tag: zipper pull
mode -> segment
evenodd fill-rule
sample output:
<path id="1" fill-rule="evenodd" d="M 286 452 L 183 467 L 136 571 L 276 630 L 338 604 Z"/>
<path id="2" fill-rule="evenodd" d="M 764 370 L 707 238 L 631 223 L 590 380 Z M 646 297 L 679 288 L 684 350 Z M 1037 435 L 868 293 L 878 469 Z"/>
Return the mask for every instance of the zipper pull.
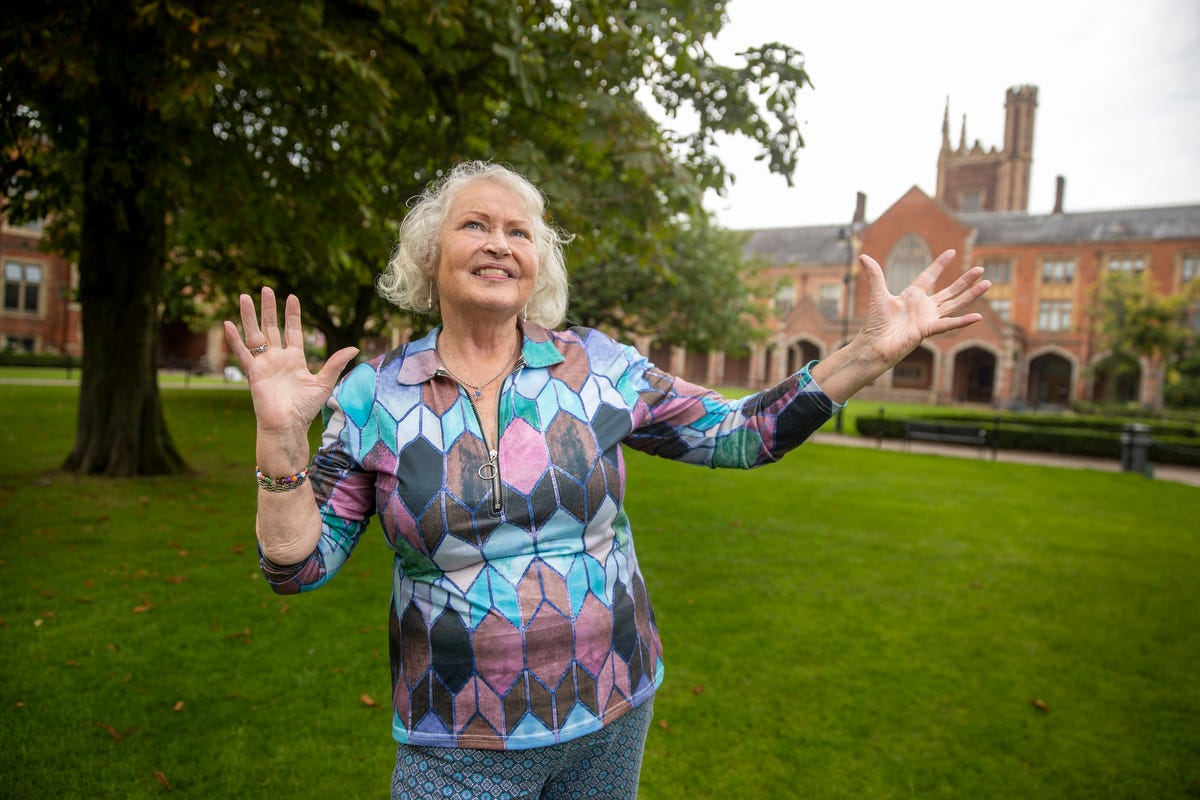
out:
<path id="1" fill-rule="evenodd" d="M 480 478 L 491 483 L 492 495 L 491 509 L 494 516 L 499 516 L 502 509 L 501 484 L 498 466 L 498 450 L 490 449 L 488 462 L 480 466 L 478 473 Z"/>

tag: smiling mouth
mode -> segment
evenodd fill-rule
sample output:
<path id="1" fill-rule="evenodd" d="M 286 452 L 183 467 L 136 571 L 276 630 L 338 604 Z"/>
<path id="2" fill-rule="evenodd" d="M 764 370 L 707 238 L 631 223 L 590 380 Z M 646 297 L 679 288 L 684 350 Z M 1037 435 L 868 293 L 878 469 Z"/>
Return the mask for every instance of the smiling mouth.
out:
<path id="1" fill-rule="evenodd" d="M 502 268 L 496 267 L 483 267 L 474 271 L 474 275 L 482 277 L 498 277 L 507 278 L 512 277 L 508 271 Z"/>

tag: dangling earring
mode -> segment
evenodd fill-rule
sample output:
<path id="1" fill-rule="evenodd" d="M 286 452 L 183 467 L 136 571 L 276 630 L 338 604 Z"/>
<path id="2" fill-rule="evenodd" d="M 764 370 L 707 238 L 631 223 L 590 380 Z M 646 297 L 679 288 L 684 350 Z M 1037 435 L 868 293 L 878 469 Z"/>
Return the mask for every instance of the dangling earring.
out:
<path id="1" fill-rule="evenodd" d="M 528 319 L 528 309 L 527 304 L 523 310 L 522 317 L 522 321 L 527 323 Z"/>
<path id="2" fill-rule="evenodd" d="M 428 287 L 428 295 L 426 305 L 426 310 L 431 310 L 433 307 L 433 284 L 430 280 Z"/>

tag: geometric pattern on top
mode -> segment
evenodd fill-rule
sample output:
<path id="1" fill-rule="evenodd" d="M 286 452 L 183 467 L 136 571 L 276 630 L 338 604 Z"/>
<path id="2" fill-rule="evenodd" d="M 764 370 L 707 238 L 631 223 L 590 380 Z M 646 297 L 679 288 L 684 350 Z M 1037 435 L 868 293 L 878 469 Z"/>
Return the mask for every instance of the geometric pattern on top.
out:
<path id="1" fill-rule="evenodd" d="M 492 467 L 471 396 L 439 368 L 435 350 L 438 330 L 354 369 L 338 384 L 326 407 L 324 437 L 308 473 L 321 511 L 322 534 L 315 552 L 299 564 L 283 567 L 262 559 L 262 570 L 276 592 L 289 593 L 319 588 L 344 566 L 372 515 L 377 515 L 389 546 L 395 551 L 389 626 L 394 738 L 406 744 L 491 749 L 521 749 L 559 743 L 594 731 L 649 699 L 663 678 L 661 643 L 624 510 L 625 475 L 621 444 L 661 456 L 713 467 L 748 468 L 776 460 L 809 436 L 839 408 L 811 380 L 806 368 L 771 389 L 734 401 L 657 369 L 637 351 L 589 328 L 550 331 L 525 322 L 521 358 L 500 389 L 498 458 Z"/>

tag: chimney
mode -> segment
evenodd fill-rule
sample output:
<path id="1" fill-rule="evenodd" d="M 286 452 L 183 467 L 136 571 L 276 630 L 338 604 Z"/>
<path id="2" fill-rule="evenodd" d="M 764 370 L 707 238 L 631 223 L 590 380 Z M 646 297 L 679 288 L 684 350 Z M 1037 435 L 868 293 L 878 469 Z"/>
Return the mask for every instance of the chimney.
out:
<path id="1" fill-rule="evenodd" d="M 865 214 L 867 197 L 865 192 L 857 192 L 855 212 L 852 222 L 855 227 L 864 222 L 865 222 Z"/>
<path id="2" fill-rule="evenodd" d="M 1060 175 L 1056 179 L 1056 189 L 1055 202 L 1053 212 L 1055 214 L 1062 214 L 1063 212 L 1065 189 L 1065 177 Z"/>

